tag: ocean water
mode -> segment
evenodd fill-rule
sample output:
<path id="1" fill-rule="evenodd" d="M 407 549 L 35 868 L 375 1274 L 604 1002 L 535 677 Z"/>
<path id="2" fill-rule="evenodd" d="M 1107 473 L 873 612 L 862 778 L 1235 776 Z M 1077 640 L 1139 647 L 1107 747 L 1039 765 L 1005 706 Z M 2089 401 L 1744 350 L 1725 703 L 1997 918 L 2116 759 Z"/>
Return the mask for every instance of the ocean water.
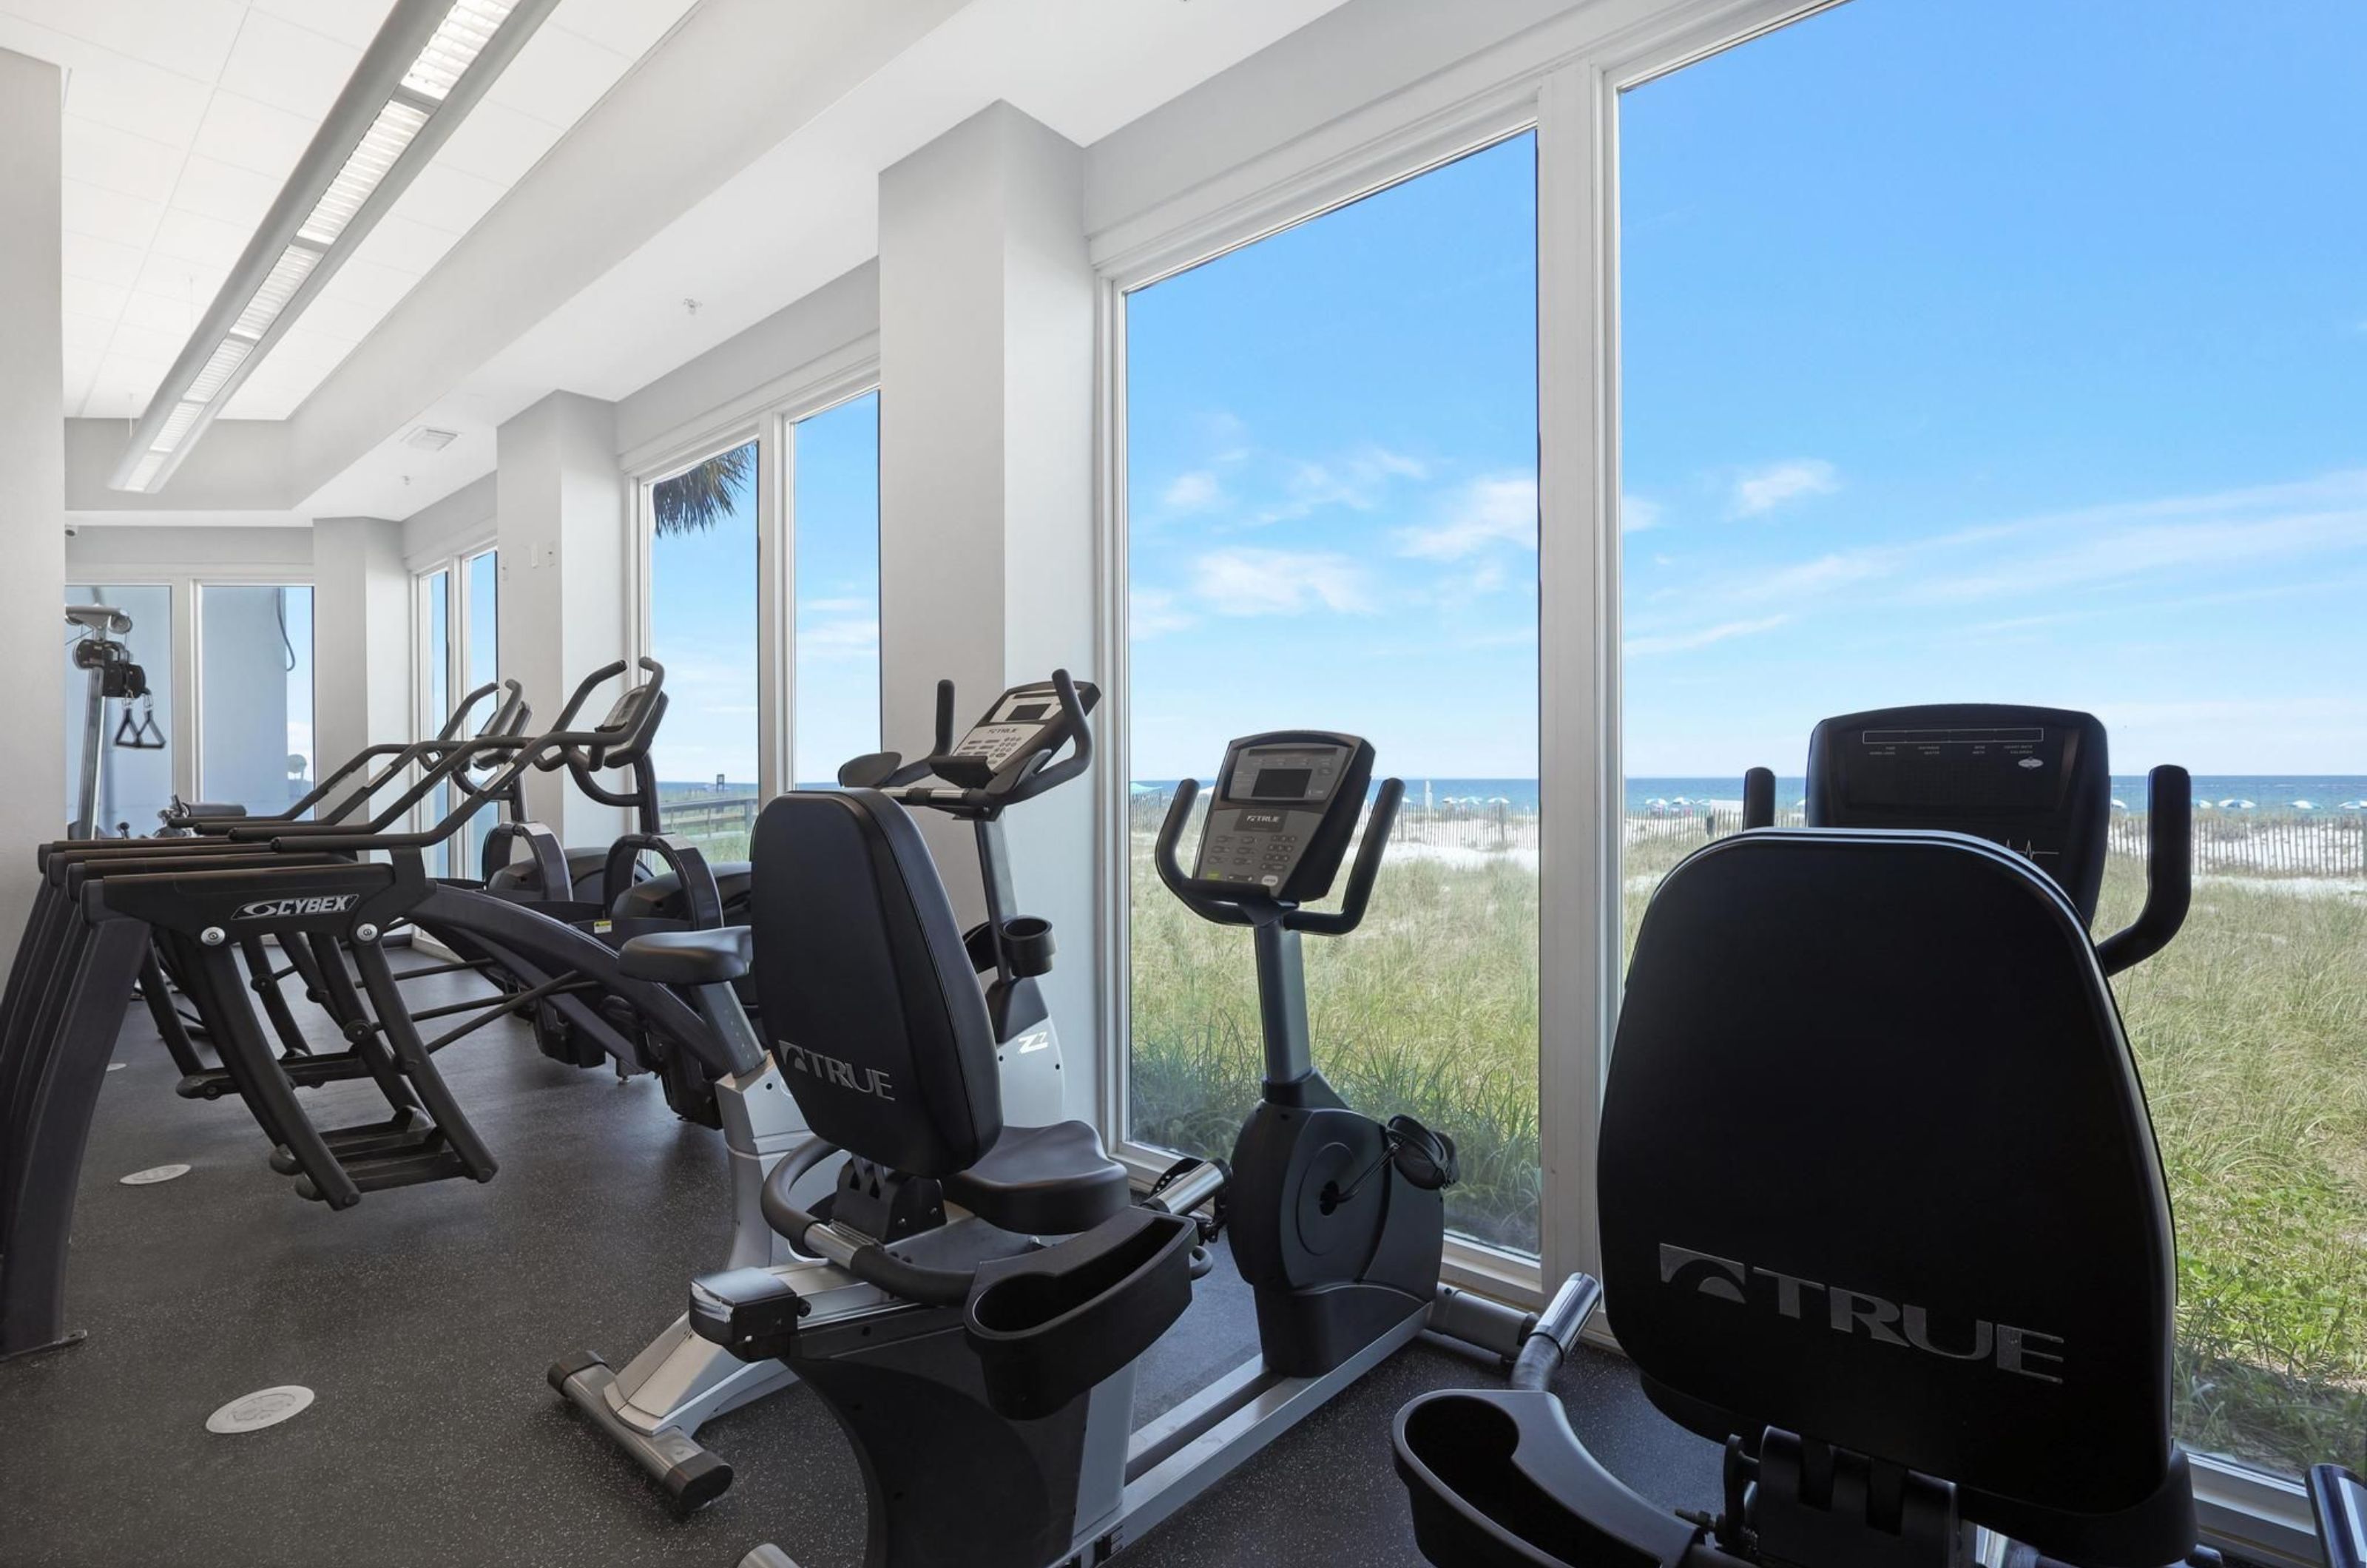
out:
<path id="1" fill-rule="evenodd" d="M 2305 801 L 2315 810 L 2339 811 L 2349 803 L 2367 802 L 2367 775 L 2195 775 L 2194 799 L 2218 810 L 2220 801 L 2250 802 L 2249 807 L 2229 807 L 2259 811 L 2297 811 Z M 1427 799 L 1435 807 L 1451 802 L 1503 803 L 1514 813 L 1535 812 L 1541 787 L 1536 778 L 1424 778 L 1410 775 L 1406 780 L 1406 805 L 1418 807 Z M 1632 777 L 1625 781 L 1625 811 L 1631 815 L 1650 814 L 1657 800 L 1661 810 L 1741 799 L 1742 786 L 1739 773 L 1726 777 Z M 2113 776 L 2112 796 L 2131 808 L 2142 808 L 2148 790 L 2144 775 Z M 1777 777 L 1777 801 L 1788 808 L 1803 799 L 1806 781 L 1800 776 Z M 1137 790 L 1170 793 L 1174 781 L 1136 781 Z"/>

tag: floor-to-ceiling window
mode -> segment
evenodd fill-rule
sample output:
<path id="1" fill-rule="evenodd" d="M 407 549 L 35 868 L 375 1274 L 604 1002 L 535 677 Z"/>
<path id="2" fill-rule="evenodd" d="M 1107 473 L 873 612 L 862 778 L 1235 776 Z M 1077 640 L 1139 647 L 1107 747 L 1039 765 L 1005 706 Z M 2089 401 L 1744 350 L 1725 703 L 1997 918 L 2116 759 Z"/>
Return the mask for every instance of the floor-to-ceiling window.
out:
<path id="1" fill-rule="evenodd" d="M 743 855 L 757 800 L 761 740 L 759 696 L 758 445 L 753 439 L 711 453 L 647 486 L 649 652 L 664 665 L 669 710 L 652 753 L 660 782 L 663 818 L 667 831 L 688 838 L 714 856 Z"/>
<path id="2" fill-rule="evenodd" d="M 312 588 L 309 585 L 204 583 L 198 590 L 199 641 L 199 794 L 206 801 L 246 806 L 253 812 L 278 812 L 310 790 L 320 771 L 313 749 Z"/>
<path id="3" fill-rule="evenodd" d="M 1128 700 L 1124 705 L 1132 792 L 1128 1135 L 1138 1144 L 1223 1156 L 1257 1093 L 1260 1041 L 1251 949 L 1243 931 L 1202 922 L 1169 896 L 1150 867 L 1150 842 L 1177 779 L 1210 777 L 1229 738 L 1282 728 L 1344 730 L 1373 741 L 1380 773 L 1406 779 L 1405 806 L 1365 926 L 1345 940 L 1306 942 L 1316 1064 L 1359 1110 L 1414 1114 L 1458 1141 L 1463 1179 L 1446 1196 L 1456 1230 L 1520 1251 L 1538 1247 L 1538 890 L 1539 806 L 1535 139 L 1522 133 L 1127 295 L 1125 305 Z"/>
<path id="4" fill-rule="evenodd" d="M 439 733 L 451 712 L 451 673 L 453 663 L 452 576 L 448 568 L 421 574 L 417 579 L 419 710 L 414 718 L 414 733 L 423 737 Z M 423 805 L 421 818 L 424 825 L 440 821 L 451 809 L 456 798 L 450 784 L 439 784 Z M 452 845 L 439 842 L 425 852 L 430 874 L 447 875 Z"/>
<path id="5" fill-rule="evenodd" d="M 117 609 L 130 623 L 129 629 L 108 632 L 86 623 L 65 622 L 62 632 L 68 655 L 63 661 L 66 757 L 64 824 L 74 822 L 82 808 L 86 776 L 91 792 L 91 829 L 99 836 L 152 834 L 174 792 L 172 734 L 174 709 L 172 589 L 166 584 L 69 585 L 65 604 Z M 92 671 L 76 665 L 72 656 L 75 644 L 100 636 L 123 647 L 126 658 L 142 668 L 149 693 L 144 697 L 109 697 L 100 689 L 94 716 Z M 85 742 L 95 732 L 96 766 L 85 774 L 93 750 Z"/>
<path id="6" fill-rule="evenodd" d="M 789 426 L 792 457 L 791 520 L 794 557 L 792 754 L 791 782 L 801 785 L 832 784 L 842 762 L 879 748 L 879 672 L 878 394 L 874 390 L 802 420 Z"/>
<path id="7" fill-rule="evenodd" d="M 1860 0 L 1628 91 L 1619 108 L 1625 878 L 1630 931 L 1657 877 L 1692 847 L 1733 827 L 1743 768 L 1772 766 L 1794 809 L 1809 728 L 1819 717 L 1898 703 L 1996 700 L 2086 709 L 2110 728 L 2116 820 L 2101 930 L 2126 923 L 2141 893 L 2146 769 L 2180 761 L 2196 775 L 2198 889 L 2184 931 L 2166 951 L 2115 980 L 2173 1193 L 2180 1256 L 2178 1424 L 2188 1445 L 2288 1471 L 2358 1451 L 2367 1416 L 2367 649 L 2366 205 L 2349 198 L 2367 155 L 2367 12 L 2344 5 L 2065 6 L 2044 0 Z"/>
<path id="8" fill-rule="evenodd" d="M 498 604 L 499 566 L 498 550 L 490 548 L 463 558 L 460 570 L 461 610 L 457 621 L 461 632 L 462 689 L 470 692 L 498 679 Z M 463 834 L 461 863 L 464 874 L 474 875 L 480 868 L 484 836 L 500 813 L 497 807 L 486 807 L 470 819 Z"/>

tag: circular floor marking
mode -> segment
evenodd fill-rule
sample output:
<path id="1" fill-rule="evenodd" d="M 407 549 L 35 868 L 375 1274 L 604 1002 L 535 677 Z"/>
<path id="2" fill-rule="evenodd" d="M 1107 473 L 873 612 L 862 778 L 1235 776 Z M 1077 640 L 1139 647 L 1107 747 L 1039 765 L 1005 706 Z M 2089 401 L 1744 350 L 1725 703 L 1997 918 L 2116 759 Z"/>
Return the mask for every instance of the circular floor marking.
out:
<path id="1" fill-rule="evenodd" d="M 315 1395 L 312 1390 L 298 1385 L 281 1385 L 250 1393 L 225 1404 L 208 1417 L 206 1429 L 214 1434 L 232 1434 L 255 1430 L 278 1424 L 302 1412 L 313 1403 Z"/>
<path id="2" fill-rule="evenodd" d="M 186 1163 L 175 1163 L 147 1168 L 130 1173 L 119 1179 L 121 1185 L 148 1185 L 170 1180 L 187 1173 L 192 1168 Z"/>

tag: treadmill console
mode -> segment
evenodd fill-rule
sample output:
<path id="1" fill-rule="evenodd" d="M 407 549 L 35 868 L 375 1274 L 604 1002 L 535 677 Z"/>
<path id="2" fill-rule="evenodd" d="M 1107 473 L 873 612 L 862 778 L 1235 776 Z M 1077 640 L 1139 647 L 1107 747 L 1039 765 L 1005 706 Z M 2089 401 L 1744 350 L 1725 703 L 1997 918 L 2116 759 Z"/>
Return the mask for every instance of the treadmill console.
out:
<path id="1" fill-rule="evenodd" d="M 1070 739 L 1068 724 L 1054 685 L 1048 680 L 1014 687 L 1002 694 L 944 758 L 937 759 L 937 775 L 966 788 L 982 788 L 1033 757 L 1049 757 Z M 1076 687 L 1081 705 L 1089 714 L 1097 700 L 1097 687 L 1081 681 Z"/>
<path id="2" fill-rule="evenodd" d="M 1229 743 L 1209 802 L 1206 825 L 1191 879 L 1218 897 L 1236 897 L 1247 886 L 1280 901 L 1299 905 L 1321 897 L 1329 891 L 1364 808 L 1375 759 L 1374 748 L 1359 737 L 1330 732 L 1279 731 L 1237 739 Z"/>
<path id="3" fill-rule="evenodd" d="M 2111 803 L 2106 733 L 2094 716 L 2075 711 L 1992 705 L 1945 705 L 1871 711 L 1826 719 L 1812 733 L 1807 767 L 1806 819 L 1810 827 L 1946 829 L 1988 839 L 2020 853 L 2051 875 L 2086 917 L 2092 917 L 2103 871 Z"/>

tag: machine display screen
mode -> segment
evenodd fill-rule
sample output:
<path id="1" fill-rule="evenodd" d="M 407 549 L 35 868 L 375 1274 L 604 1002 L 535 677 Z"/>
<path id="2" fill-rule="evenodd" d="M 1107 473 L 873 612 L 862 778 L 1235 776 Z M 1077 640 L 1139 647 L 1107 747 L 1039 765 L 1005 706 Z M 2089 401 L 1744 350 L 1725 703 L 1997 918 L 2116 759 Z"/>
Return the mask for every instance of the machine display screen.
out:
<path id="1" fill-rule="evenodd" d="M 1051 710 L 1050 705 L 1042 703 L 1014 705 L 1004 715 L 1005 721 L 1014 723 L 1032 723 L 1039 721 Z"/>
<path id="2" fill-rule="evenodd" d="M 1308 767 L 1290 768 L 1268 766 L 1261 770 L 1253 778 L 1251 793 L 1251 798 L 1297 800 L 1305 797 L 1314 771 Z"/>

